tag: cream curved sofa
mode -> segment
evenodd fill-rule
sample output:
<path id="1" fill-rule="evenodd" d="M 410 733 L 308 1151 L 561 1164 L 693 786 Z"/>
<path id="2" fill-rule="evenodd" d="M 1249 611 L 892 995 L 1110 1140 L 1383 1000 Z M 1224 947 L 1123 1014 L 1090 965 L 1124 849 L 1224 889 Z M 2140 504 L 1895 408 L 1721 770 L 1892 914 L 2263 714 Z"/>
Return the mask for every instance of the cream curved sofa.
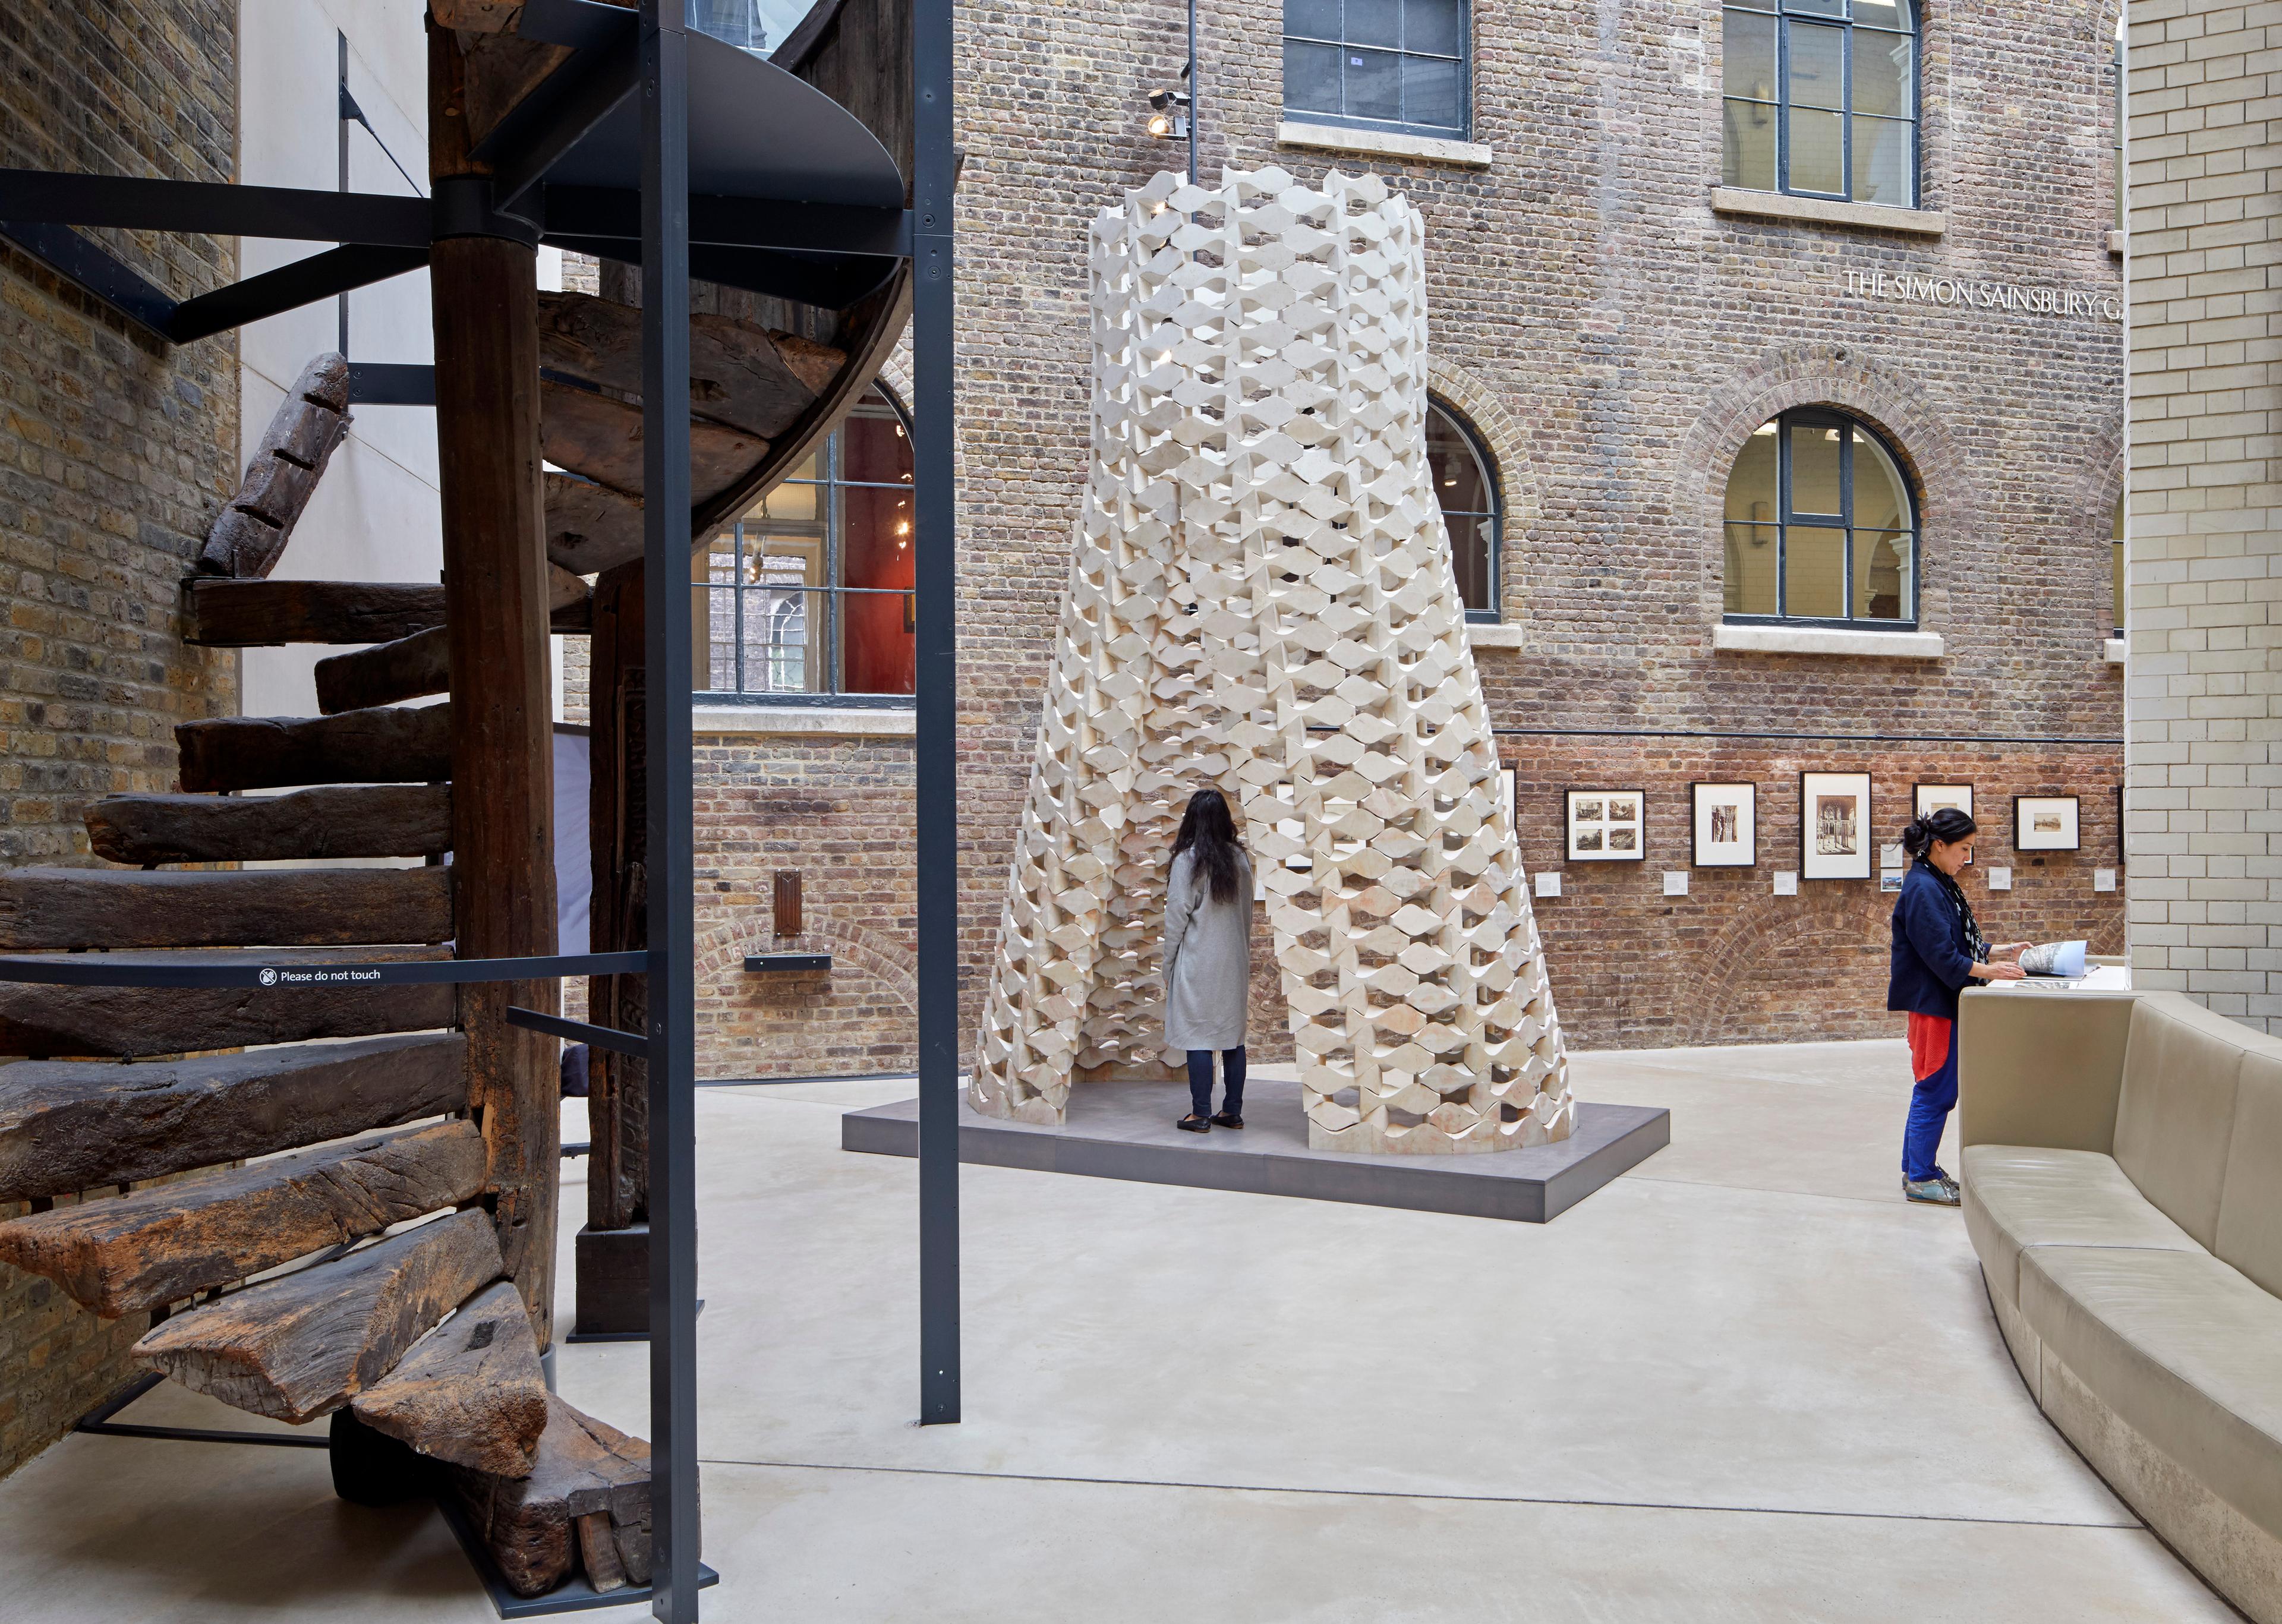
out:
<path id="1" fill-rule="evenodd" d="M 2263 1036 L 2170 992 L 2107 996 L 2036 991 L 1972 991 L 1960 1004 L 1962 1211 L 2003 1335 L 2040 1408 L 2151 1527 L 2258 1624 L 2282 1624 L 2282 1039 Z"/>

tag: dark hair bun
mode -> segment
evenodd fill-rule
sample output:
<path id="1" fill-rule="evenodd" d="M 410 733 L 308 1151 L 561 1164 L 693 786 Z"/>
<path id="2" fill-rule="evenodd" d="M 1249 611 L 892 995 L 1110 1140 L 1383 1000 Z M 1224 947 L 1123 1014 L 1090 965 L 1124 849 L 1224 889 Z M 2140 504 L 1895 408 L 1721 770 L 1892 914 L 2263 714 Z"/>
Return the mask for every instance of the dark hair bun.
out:
<path id="1" fill-rule="evenodd" d="M 1934 843 L 1953 843 L 1976 833 L 1977 826 L 1970 816 L 1955 807 L 1944 807 L 1932 813 L 1914 819 L 1901 833 L 1901 843 L 1905 851 L 1913 859 L 1924 857 Z"/>

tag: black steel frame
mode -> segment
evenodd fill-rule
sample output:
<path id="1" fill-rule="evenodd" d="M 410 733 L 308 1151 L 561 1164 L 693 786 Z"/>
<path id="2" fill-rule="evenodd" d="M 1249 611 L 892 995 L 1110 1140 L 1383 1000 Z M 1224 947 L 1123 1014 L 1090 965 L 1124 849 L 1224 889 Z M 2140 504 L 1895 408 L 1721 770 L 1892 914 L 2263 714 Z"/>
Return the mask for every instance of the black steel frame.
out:
<path id="1" fill-rule="evenodd" d="M 434 199 L 0 169 L 0 233 L 150 336 L 180 345 L 422 267 L 435 237 L 471 230 L 608 252 L 642 265 L 647 610 L 645 658 L 651 672 L 684 673 L 678 689 L 656 689 L 648 742 L 649 851 L 664 869 L 651 887 L 646 952 L 322 966 L 323 975 L 392 983 L 503 981 L 589 973 L 645 973 L 649 979 L 649 1031 L 632 1034 L 516 1008 L 512 1023 L 649 1059 L 651 1216 L 650 1323 L 655 1616 L 669 1624 L 695 1624 L 699 1589 L 716 1577 L 699 1563 L 695 1344 L 696 1309 L 690 618 L 683 608 L 691 537 L 689 417 L 663 404 L 688 399 L 689 276 L 708 273 L 708 247 L 765 247 L 912 260 L 914 517 L 917 543 L 920 1414 L 923 1425 L 960 1418 L 958 1160 L 959 1065 L 953 276 L 952 7 L 950 0 L 913 0 L 914 207 L 907 211 L 688 195 L 687 36 L 682 0 L 642 0 L 637 14 L 573 0 L 526 0 L 522 33 L 577 48 L 536 106 L 489 139 L 485 152 L 500 183 L 439 186 Z M 325 242 L 336 247 L 190 299 L 175 300 L 74 228 L 111 228 Z M 0 960 L 0 980 L 84 985 L 293 986 L 306 967 L 247 955 L 224 965 L 173 967 Z M 545 168 L 632 93 L 642 97 L 643 166 L 640 192 L 546 185 Z M 366 364 L 353 370 L 353 398 L 371 404 L 433 404 L 431 368 Z M 109 1418 L 146 1388 L 135 1388 L 89 1415 L 83 1431 L 273 1444 L 269 1435 L 128 1426 Z M 504 1617 L 639 1601 L 639 1591 L 508 1601 L 486 1576 Z"/>

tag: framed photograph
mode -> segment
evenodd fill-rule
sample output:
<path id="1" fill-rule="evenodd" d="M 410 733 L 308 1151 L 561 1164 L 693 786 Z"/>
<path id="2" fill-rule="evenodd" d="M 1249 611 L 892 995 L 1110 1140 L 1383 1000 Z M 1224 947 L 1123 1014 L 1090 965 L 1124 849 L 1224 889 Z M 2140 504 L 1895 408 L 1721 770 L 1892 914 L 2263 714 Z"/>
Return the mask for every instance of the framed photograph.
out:
<path id="1" fill-rule="evenodd" d="M 1755 866 L 1757 860 L 1756 824 L 1756 784 L 1698 782 L 1692 785 L 1694 827 L 1692 863 L 1698 866 Z"/>
<path id="2" fill-rule="evenodd" d="M 1801 878 L 1810 880 L 1868 880 L 1872 874 L 1874 847 L 1871 777 L 1868 773 L 1801 773 Z"/>
<path id="3" fill-rule="evenodd" d="M 1974 814 L 1974 789 L 1971 784 L 1938 784 L 1919 783 L 1914 786 L 1914 816 L 1922 818 L 1945 807 L 1953 807 L 1971 818 Z"/>
<path id="4" fill-rule="evenodd" d="M 1642 861 L 1645 858 L 1644 793 L 1638 789 L 1592 790 L 1567 790 L 1567 849 L 1570 861 Z"/>
<path id="5" fill-rule="evenodd" d="M 2015 796 L 2014 847 L 2019 851 L 2075 851 L 2080 848 L 2079 798 L 2073 796 Z"/>
<path id="6" fill-rule="evenodd" d="M 1914 816 L 1922 818 L 1945 807 L 1953 807 L 1971 818 L 1974 813 L 1974 792 L 1972 784 L 1920 784 L 1914 786 Z M 1967 862 L 1969 866 L 1975 861 L 1975 854 L 1968 851 Z"/>

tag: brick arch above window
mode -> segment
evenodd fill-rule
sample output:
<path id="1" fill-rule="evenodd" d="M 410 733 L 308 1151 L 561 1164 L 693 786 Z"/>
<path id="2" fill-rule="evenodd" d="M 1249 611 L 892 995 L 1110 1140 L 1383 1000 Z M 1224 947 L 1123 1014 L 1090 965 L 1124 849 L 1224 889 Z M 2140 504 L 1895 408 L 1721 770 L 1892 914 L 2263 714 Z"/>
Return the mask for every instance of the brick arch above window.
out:
<path id="1" fill-rule="evenodd" d="M 1957 432 L 1925 404 L 1928 392 L 1918 378 L 1862 354 L 1856 346 L 1814 345 L 1767 353 L 1712 396 L 1680 445 L 1673 489 L 1673 514 L 1696 538 L 1703 623 L 1708 635 L 1724 618 L 1724 509 L 1728 478 L 1743 444 L 1760 425 L 1792 408 L 1821 406 L 1844 413 L 1875 430 L 1898 461 L 1919 501 L 1920 626 L 1932 631 L 1942 625 L 1959 560 L 1944 544 L 1989 510 L 1975 486 Z"/>
<path id="2" fill-rule="evenodd" d="M 1471 429 L 1487 455 L 1501 503 L 1501 552 L 1497 572 L 1502 621 L 1510 626 L 1523 624 L 1525 606 L 1519 552 L 1535 532 L 1539 516 L 1535 485 L 1525 476 L 1530 432 L 1499 395 L 1476 377 L 1437 354 L 1430 354 L 1427 363 L 1427 390 Z"/>

